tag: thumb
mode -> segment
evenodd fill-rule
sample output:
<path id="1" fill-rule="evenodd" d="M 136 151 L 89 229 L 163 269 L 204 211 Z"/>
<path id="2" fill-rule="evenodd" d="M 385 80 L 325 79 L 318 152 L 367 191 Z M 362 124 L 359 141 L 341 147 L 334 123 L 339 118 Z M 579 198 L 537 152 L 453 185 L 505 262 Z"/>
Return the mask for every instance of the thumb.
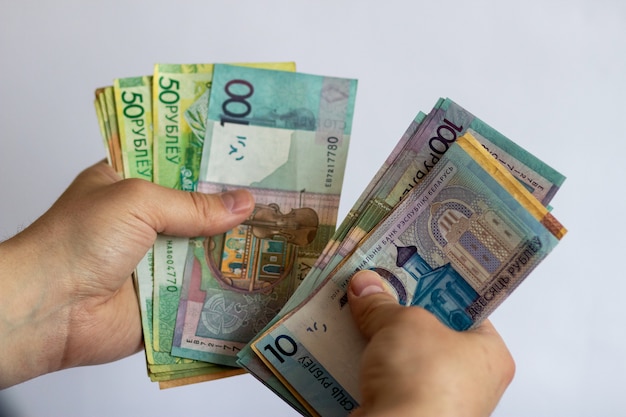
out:
<path id="1" fill-rule="evenodd" d="M 234 190 L 216 194 L 205 194 L 198 192 L 183 191 L 165 187 L 142 179 L 132 178 L 122 180 L 106 163 L 100 162 L 85 170 L 81 173 L 56 203 L 56 209 L 64 213 L 75 213 L 89 208 L 110 217 L 112 212 L 119 219 L 132 223 L 138 220 L 156 232 L 180 237 L 210 236 L 226 232 L 244 221 L 254 209 L 254 198 L 251 193 L 245 190 Z"/>
<path id="2" fill-rule="evenodd" d="M 249 216 L 254 207 L 254 198 L 251 193 L 245 190 L 234 190 L 216 194 L 205 194 L 198 192 L 188 192 L 160 187 L 155 185 L 147 191 L 151 196 L 141 201 L 148 206 L 140 213 L 136 213 L 157 232 L 163 234 L 189 237 L 196 236 L 210 236 L 228 231 L 242 222 Z"/>
<path id="3" fill-rule="evenodd" d="M 405 309 L 389 291 L 385 282 L 381 276 L 372 270 L 363 270 L 356 273 L 351 279 L 348 290 L 348 302 L 350 306 L 353 318 L 357 326 L 365 337 L 369 339 L 381 329 L 391 322 L 390 318 L 395 316 L 398 312 Z"/>

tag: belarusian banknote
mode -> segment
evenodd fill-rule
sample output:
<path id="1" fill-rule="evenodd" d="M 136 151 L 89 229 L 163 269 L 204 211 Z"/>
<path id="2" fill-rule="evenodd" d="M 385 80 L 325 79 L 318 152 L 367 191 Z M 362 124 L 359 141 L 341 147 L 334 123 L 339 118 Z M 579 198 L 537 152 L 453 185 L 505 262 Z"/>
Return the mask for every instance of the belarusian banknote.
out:
<path id="1" fill-rule="evenodd" d="M 167 187 L 195 192 L 198 168 L 202 145 L 196 142 L 187 123 L 181 115 L 207 88 L 212 78 L 213 64 L 186 65 L 156 64 L 153 78 L 153 114 L 154 136 L 153 148 L 154 152 L 153 177 L 154 182 Z M 161 235 L 155 240 L 154 249 L 153 329 L 153 346 L 156 351 L 171 353 L 171 346 L 187 248 L 188 239 Z"/>
<path id="2" fill-rule="evenodd" d="M 95 96 L 95 105 L 98 118 L 107 151 L 107 159 L 109 163 L 120 176 L 123 176 L 121 154 L 119 139 L 117 132 L 117 124 L 115 116 L 115 110 L 113 100 L 107 100 L 107 96 L 112 92 L 112 86 L 105 87 L 96 89 Z"/>
<path id="3" fill-rule="evenodd" d="M 193 103 L 210 90 L 213 77 L 213 64 L 180 65 L 176 64 L 157 64 L 153 80 L 154 142 L 154 182 L 172 188 L 190 191 L 196 191 L 203 145 L 203 140 L 194 135 L 190 126 L 183 116 Z M 154 348 L 159 351 L 171 352 L 172 343 L 187 250 L 188 239 L 168 236 L 158 236 L 154 246 L 154 289 L 153 306 Z M 294 63 L 277 63 L 241 64 L 245 65 L 293 70 Z"/>
<path id="4" fill-rule="evenodd" d="M 140 178 L 151 182 L 153 178 L 152 166 L 153 162 L 152 101 L 152 76 L 135 77 L 115 79 L 113 89 L 117 115 L 117 120 L 120 142 L 124 178 Z"/>
<path id="5" fill-rule="evenodd" d="M 181 297 L 173 354 L 235 366 L 236 353 L 277 313 L 317 258 L 334 232 L 350 135 L 356 90 L 356 80 L 256 69 L 217 64 L 215 69 L 206 125 L 199 191 L 212 193 L 237 188 L 247 188 L 255 195 L 256 207 L 251 217 L 242 225 L 223 235 L 196 240 L 194 253 L 189 252 L 193 267 L 186 270 L 185 280 L 190 279 L 189 292 Z"/>
<path id="6" fill-rule="evenodd" d="M 98 97 L 102 90 L 102 88 L 100 88 L 95 91 L 94 105 L 101 135 L 103 142 L 104 148 L 106 153 L 106 157 L 107 163 L 111 166 L 113 166 L 113 163 L 107 135 L 107 129 L 105 125 L 104 115 L 101 108 Z"/>
<path id="7" fill-rule="evenodd" d="M 125 178 L 139 178 L 152 182 L 152 147 L 153 143 L 152 122 L 152 76 L 145 76 L 119 79 L 115 80 L 113 88 L 116 112 L 116 121 L 120 144 L 122 169 Z M 153 271 L 153 251 L 151 247 L 135 269 L 134 276 L 139 301 L 148 373 L 152 381 L 169 381 L 192 376 L 211 375 L 230 370 L 220 366 L 174 357 L 166 352 L 154 352 L 152 345 L 153 336 L 152 319 Z"/>

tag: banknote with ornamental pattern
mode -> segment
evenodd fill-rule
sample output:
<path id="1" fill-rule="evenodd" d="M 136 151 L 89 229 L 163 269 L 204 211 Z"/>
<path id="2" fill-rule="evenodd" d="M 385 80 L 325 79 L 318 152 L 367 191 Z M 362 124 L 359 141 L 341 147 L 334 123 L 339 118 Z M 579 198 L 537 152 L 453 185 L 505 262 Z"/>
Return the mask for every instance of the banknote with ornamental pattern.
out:
<path id="1" fill-rule="evenodd" d="M 106 140 L 114 142 L 116 135 L 110 133 L 117 131 L 118 140 L 115 144 L 119 149 L 115 153 L 116 166 L 120 167 L 120 174 L 125 178 L 136 178 L 152 181 L 152 166 L 153 162 L 152 151 L 153 140 L 152 123 L 152 76 L 115 79 L 113 86 L 99 89 L 107 114 L 106 118 L 109 134 Z M 173 386 L 185 383 L 193 378 L 195 382 L 199 379 L 206 380 L 231 375 L 236 369 L 174 357 L 168 353 L 155 351 L 152 346 L 153 334 L 152 320 L 153 270 L 153 251 L 151 247 L 132 273 L 139 301 L 148 374 L 151 380 L 158 381 L 162 388 L 167 384 Z"/>
<path id="2" fill-rule="evenodd" d="M 214 64 L 156 64 L 153 81 L 154 159 L 154 182 L 167 187 L 190 191 L 197 189 L 204 138 L 197 136 L 185 116 L 198 100 L 209 95 L 213 78 Z M 188 239 L 168 236 L 158 236 L 154 246 L 154 283 L 153 310 L 154 350 L 171 353 L 172 344 L 188 246 Z M 295 68 L 293 61 L 283 63 L 253 63 L 237 64 L 245 66 L 274 68 L 292 72 Z"/>
<path id="3" fill-rule="evenodd" d="M 236 355 L 278 312 L 318 257 L 335 231 L 339 201 L 349 144 L 356 91 L 356 80 L 217 64 L 215 68 L 207 118 L 201 169 L 198 190 L 213 193 L 236 188 L 247 188 L 255 195 L 256 205 L 254 212 L 244 223 L 223 235 L 198 239 L 185 272 L 185 282 L 189 279 L 188 292 L 181 296 L 172 353 L 179 356 L 236 366 Z"/>

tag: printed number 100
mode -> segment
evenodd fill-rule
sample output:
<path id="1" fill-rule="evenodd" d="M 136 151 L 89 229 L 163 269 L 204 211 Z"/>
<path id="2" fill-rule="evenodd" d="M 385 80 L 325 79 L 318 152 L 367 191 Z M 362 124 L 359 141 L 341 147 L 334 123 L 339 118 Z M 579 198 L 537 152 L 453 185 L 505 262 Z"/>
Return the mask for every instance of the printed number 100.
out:
<path id="1" fill-rule="evenodd" d="M 248 125 L 250 122 L 244 119 L 252 112 L 252 105 L 246 100 L 254 94 L 254 88 L 250 82 L 240 79 L 234 79 L 225 84 L 224 90 L 228 97 L 222 104 L 222 109 L 224 113 L 220 118 L 221 125 L 224 126 L 225 123 L 232 123 Z M 245 90 L 243 91 L 235 91 L 237 90 Z"/>

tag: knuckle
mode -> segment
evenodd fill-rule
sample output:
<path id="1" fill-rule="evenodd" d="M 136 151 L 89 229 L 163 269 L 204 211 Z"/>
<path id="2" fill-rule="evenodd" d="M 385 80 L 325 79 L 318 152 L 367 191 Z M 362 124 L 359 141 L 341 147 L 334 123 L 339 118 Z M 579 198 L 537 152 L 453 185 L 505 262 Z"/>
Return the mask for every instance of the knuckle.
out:
<path id="1" fill-rule="evenodd" d="M 134 178 L 130 178 L 115 183 L 114 185 L 116 188 L 120 196 L 131 199 L 141 199 L 145 196 L 148 191 L 148 187 L 150 187 L 150 183 L 149 183 L 144 180 Z"/>
<path id="2" fill-rule="evenodd" d="M 368 296 L 368 302 L 364 304 L 357 314 L 358 319 L 357 324 L 361 332 L 370 336 L 384 328 L 397 325 L 400 322 L 404 322 L 405 313 L 405 309 L 394 302 L 390 301 L 384 294 L 375 294 Z"/>
<path id="3" fill-rule="evenodd" d="M 192 192 L 187 194 L 191 202 L 192 211 L 195 215 L 201 219 L 210 219 L 214 214 L 216 209 L 215 204 L 212 204 L 212 200 L 205 195 L 197 192 Z"/>
<path id="4" fill-rule="evenodd" d="M 512 381 L 515 375 L 516 371 L 516 365 L 513 357 L 509 351 L 507 349 L 507 358 L 505 362 L 504 371 L 504 380 L 505 386 L 508 386 Z"/>

